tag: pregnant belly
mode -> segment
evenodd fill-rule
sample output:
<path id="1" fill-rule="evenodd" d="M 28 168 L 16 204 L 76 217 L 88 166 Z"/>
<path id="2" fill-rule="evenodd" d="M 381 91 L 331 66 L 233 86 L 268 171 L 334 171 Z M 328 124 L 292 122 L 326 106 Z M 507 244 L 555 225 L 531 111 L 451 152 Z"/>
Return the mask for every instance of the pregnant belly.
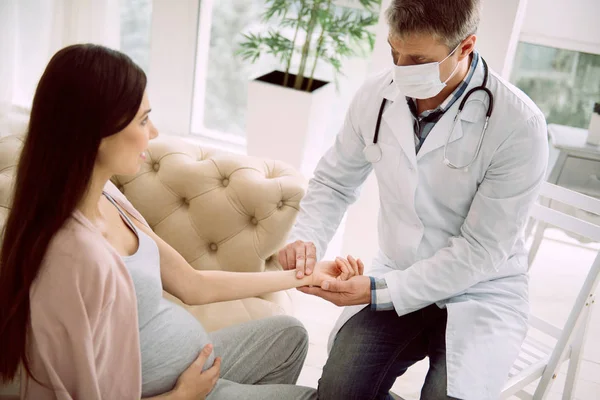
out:
<path id="1" fill-rule="evenodd" d="M 155 396 L 172 390 L 182 372 L 186 370 L 197 357 L 202 348 L 210 341 L 209 336 L 197 319 L 182 307 L 163 298 L 161 301 L 160 310 L 140 331 L 140 341 L 142 364 L 142 393 L 143 397 Z M 206 365 L 211 366 L 215 360 L 212 354 Z"/>

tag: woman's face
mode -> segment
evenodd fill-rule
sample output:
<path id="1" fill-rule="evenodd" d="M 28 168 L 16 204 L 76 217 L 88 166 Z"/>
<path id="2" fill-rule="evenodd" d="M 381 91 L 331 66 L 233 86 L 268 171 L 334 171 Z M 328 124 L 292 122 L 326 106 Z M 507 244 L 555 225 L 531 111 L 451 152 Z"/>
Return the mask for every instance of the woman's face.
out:
<path id="1" fill-rule="evenodd" d="M 96 166 L 108 171 L 112 175 L 136 175 L 147 156 L 146 151 L 149 140 L 157 137 L 158 133 L 149 118 L 150 107 L 147 93 L 144 94 L 140 107 L 136 115 L 126 128 L 115 134 L 104 138 L 101 142 L 96 163 Z"/>

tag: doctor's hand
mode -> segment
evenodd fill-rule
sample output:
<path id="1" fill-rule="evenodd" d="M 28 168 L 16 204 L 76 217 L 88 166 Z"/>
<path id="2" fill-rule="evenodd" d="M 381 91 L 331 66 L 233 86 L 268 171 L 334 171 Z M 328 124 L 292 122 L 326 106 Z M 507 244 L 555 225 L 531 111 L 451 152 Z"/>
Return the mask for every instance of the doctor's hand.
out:
<path id="1" fill-rule="evenodd" d="M 323 282 L 320 287 L 301 287 L 297 289 L 303 292 L 320 297 L 338 306 L 344 306 L 368 304 L 371 302 L 371 288 L 370 277 L 361 275 L 355 276 L 346 281 L 336 280 L 328 280 Z"/>
<path id="2" fill-rule="evenodd" d="M 279 251 L 278 259 L 284 270 L 290 270 L 297 269 L 296 275 L 298 279 L 311 275 L 314 270 L 316 262 L 316 246 L 311 242 L 304 242 L 299 240 L 289 244 Z"/>
<path id="3" fill-rule="evenodd" d="M 314 272 L 311 276 L 311 286 L 321 286 L 323 282 L 334 280 L 343 281 L 347 280 L 355 276 L 362 275 L 364 271 L 364 265 L 360 259 L 355 259 L 349 255 L 347 259 L 339 257 L 337 257 L 335 261 L 324 261 L 316 263 Z"/>

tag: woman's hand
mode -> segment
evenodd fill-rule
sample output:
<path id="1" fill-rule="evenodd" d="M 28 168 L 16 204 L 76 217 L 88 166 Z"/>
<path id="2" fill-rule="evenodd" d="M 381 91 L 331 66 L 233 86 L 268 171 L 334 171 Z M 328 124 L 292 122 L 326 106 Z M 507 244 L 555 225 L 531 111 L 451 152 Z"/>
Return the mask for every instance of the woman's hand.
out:
<path id="1" fill-rule="evenodd" d="M 324 261 L 316 263 L 314 273 L 312 276 L 311 286 L 320 286 L 325 281 L 336 280 L 345 281 L 355 276 L 362 275 L 364 271 L 364 265 L 360 259 L 355 259 L 349 255 L 347 259 L 339 257 L 334 261 Z"/>
<path id="2" fill-rule="evenodd" d="M 208 344 L 203 349 L 196 360 L 180 376 L 173 391 L 177 399 L 184 400 L 204 400 L 214 387 L 220 375 L 221 359 L 217 357 L 212 367 L 203 372 L 202 369 L 213 349 L 212 345 Z"/>

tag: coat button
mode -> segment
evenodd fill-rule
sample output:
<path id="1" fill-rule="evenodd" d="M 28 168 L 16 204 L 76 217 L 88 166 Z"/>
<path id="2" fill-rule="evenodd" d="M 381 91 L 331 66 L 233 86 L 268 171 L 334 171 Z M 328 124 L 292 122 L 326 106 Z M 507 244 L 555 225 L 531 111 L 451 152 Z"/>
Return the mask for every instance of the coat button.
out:
<path id="1" fill-rule="evenodd" d="M 217 251 L 218 249 L 218 248 L 217 244 L 213 243 L 210 244 L 210 249 L 213 251 Z"/>

